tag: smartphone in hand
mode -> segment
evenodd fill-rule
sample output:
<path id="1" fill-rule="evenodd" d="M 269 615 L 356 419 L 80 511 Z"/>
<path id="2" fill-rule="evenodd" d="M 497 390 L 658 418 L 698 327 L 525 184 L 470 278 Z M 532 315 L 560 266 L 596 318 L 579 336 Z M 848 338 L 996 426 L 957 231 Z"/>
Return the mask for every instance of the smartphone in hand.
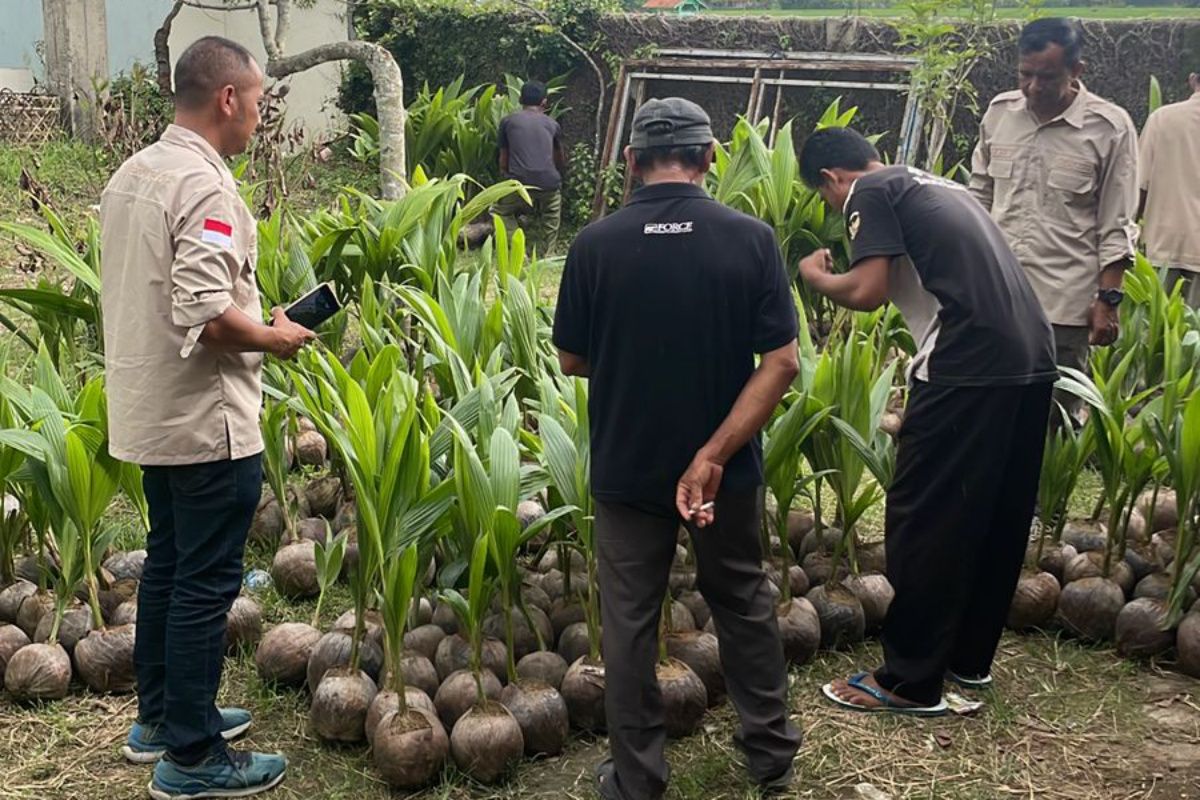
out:
<path id="1" fill-rule="evenodd" d="M 284 312 L 288 319 L 310 330 L 314 330 L 340 310 L 342 306 L 331 284 L 324 282 L 285 308 Z"/>

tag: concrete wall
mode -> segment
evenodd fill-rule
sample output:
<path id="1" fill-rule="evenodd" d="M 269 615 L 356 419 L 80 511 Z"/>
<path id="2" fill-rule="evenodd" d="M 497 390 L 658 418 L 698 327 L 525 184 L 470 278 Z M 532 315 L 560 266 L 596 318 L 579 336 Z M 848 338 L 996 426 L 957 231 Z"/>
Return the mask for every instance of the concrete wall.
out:
<path id="1" fill-rule="evenodd" d="M 129 71 L 136 61 L 152 69 L 154 63 L 153 48 L 153 36 L 173 4 L 172 0 L 107 0 L 108 28 L 107 35 L 109 55 L 109 74 L 113 75 Z"/>
<path id="2" fill-rule="evenodd" d="M 35 80 L 41 80 L 43 76 L 43 64 L 38 52 L 38 47 L 43 38 L 42 0 L 1 0 L 0 5 L 0 15 L 4 21 L 0 25 L 0 88 L 9 88 L 16 91 L 28 91 L 34 84 Z"/>
<path id="3" fill-rule="evenodd" d="M 42 0 L 0 0 L 0 87 L 23 92 L 46 80 L 38 49 L 46 38 Z M 107 67 L 103 70 L 110 77 L 129 70 L 136 61 L 150 67 L 154 66 L 153 36 L 173 4 L 172 0 L 102 0 L 107 32 L 101 41 L 107 45 Z M 326 64 L 289 78 L 288 117 L 300 123 L 317 135 L 338 125 L 342 117 L 333 103 L 341 77 L 341 64 Z M 265 63 L 257 17 L 253 11 L 223 12 L 184 8 L 174 21 L 170 45 L 176 59 L 189 43 L 202 36 L 213 34 L 226 36 L 250 48 Z M 339 0 L 319 0 L 312 9 L 295 9 L 287 51 L 294 54 L 314 45 L 345 39 L 344 4 Z M 93 54 L 99 51 L 96 38 L 105 28 L 89 24 L 84 42 L 76 38 L 70 45 Z M 97 0 L 51 0 L 52 5 L 73 10 L 96 4 Z"/>
<path id="4" fill-rule="evenodd" d="M 289 119 L 299 121 L 311 132 L 319 134 L 336 126 L 342 117 L 335 104 L 337 89 L 341 79 L 341 64 L 329 63 L 290 77 L 284 81 L 290 84 L 287 111 Z M 257 14 L 253 11 L 217 12 L 186 7 L 174 21 L 170 43 L 172 57 L 177 57 L 189 43 L 204 35 L 221 35 L 247 46 L 264 64 L 266 58 L 260 35 Z M 295 54 L 315 45 L 346 39 L 346 24 L 341 15 L 345 5 L 337 0 L 318 0 L 313 9 L 294 9 L 286 53 Z M 155 23 L 146 39 L 147 62 L 152 62 L 152 36 L 159 23 Z M 169 8 L 170 3 L 163 0 L 137 0 L 137 5 L 162 4 Z M 117 32 L 110 26 L 110 39 Z M 110 5 L 119 0 L 109 0 Z"/>
<path id="5" fill-rule="evenodd" d="M 43 6 L 46 76 L 47 89 L 62 97 L 71 133 L 88 136 L 92 129 L 95 116 L 88 111 L 94 94 L 96 78 L 107 72 L 107 40 L 103 33 L 107 28 L 106 0 L 45 0 Z"/>

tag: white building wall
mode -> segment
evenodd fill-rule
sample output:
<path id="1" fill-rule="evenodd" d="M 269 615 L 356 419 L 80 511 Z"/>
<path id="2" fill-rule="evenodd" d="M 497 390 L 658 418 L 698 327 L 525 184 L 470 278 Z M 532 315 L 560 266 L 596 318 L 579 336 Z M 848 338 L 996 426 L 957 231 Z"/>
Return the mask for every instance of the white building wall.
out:
<path id="1" fill-rule="evenodd" d="M 45 38 L 41 0 L 0 0 L 0 89 L 27 91 L 44 78 L 39 50 Z M 174 0 L 107 0 L 106 5 L 109 78 L 129 70 L 135 62 L 154 68 L 153 38 Z M 332 62 L 286 79 L 291 88 L 287 99 L 288 119 L 301 122 L 310 132 L 318 135 L 338 126 L 342 118 L 335 105 L 343 65 Z M 263 63 L 266 59 L 255 11 L 226 12 L 184 8 L 173 23 L 170 45 L 174 59 L 195 39 L 210 34 L 226 36 L 248 47 Z M 295 53 L 312 46 L 346 39 L 343 0 L 318 0 L 312 9 L 295 8 L 286 52 Z"/>
<path id="2" fill-rule="evenodd" d="M 342 64 L 335 62 L 321 65 L 283 80 L 291 86 L 287 99 L 287 113 L 289 119 L 301 122 L 310 133 L 320 134 L 338 126 L 342 117 L 336 106 L 336 96 L 342 73 Z M 190 42 L 205 35 L 222 35 L 248 47 L 264 64 L 266 57 L 262 43 L 257 14 L 253 11 L 218 12 L 186 7 L 174 21 L 170 43 L 173 58 L 177 58 Z M 294 9 L 286 52 L 293 55 L 313 46 L 346 39 L 346 24 L 343 16 L 344 4 L 338 0 L 319 0 L 312 9 Z M 148 42 L 148 63 L 152 62 L 152 37 Z"/>

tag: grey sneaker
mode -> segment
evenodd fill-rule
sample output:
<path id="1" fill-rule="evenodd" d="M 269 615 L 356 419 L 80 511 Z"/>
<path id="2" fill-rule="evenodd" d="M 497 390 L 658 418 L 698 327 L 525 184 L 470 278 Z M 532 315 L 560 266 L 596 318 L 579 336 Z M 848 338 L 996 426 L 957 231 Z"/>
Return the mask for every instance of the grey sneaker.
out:
<path id="1" fill-rule="evenodd" d="M 179 765 L 167 758 L 160 760 L 155 767 L 153 777 L 148 788 L 152 800 L 198 800 L 202 798 L 232 798 L 252 796 L 272 789 L 284 779 L 287 763 L 283 755 L 234 751 L 222 746 L 197 764 L 189 766 Z"/>

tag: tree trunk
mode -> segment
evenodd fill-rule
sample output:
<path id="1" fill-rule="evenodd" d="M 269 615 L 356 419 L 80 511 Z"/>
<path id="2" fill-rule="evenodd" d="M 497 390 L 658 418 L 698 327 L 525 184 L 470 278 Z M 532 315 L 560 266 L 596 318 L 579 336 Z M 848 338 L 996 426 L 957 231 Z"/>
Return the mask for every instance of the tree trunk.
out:
<path id="1" fill-rule="evenodd" d="M 184 0 L 175 0 L 174 5 L 154 35 L 154 47 L 156 66 L 156 79 L 160 94 L 164 97 L 169 98 L 173 97 L 173 91 L 170 56 L 169 39 L 174 19 L 180 12 L 184 4 Z"/>
<path id="2" fill-rule="evenodd" d="M 271 78 L 280 79 L 330 61 L 355 60 L 364 64 L 372 74 L 380 133 L 380 185 L 382 198 L 395 200 L 403 195 L 407 180 L 405 138 L 405 109 L 403 101 L 403 76 L 393 56 L 383 46 L 360 40 L 331 43 L 315 47 L 295 55 L 269 59 L 266 72 Z"/>
<path id="3" fill-rule="evenodd" d="M 940 117 L 933 120 L 930 126 L 928 137 L 928 146 L 926 158 L 926 170 L 932 172 L 937 167 L 937 163 L 943 152 L 948 132 L 946 125 Z"/>

